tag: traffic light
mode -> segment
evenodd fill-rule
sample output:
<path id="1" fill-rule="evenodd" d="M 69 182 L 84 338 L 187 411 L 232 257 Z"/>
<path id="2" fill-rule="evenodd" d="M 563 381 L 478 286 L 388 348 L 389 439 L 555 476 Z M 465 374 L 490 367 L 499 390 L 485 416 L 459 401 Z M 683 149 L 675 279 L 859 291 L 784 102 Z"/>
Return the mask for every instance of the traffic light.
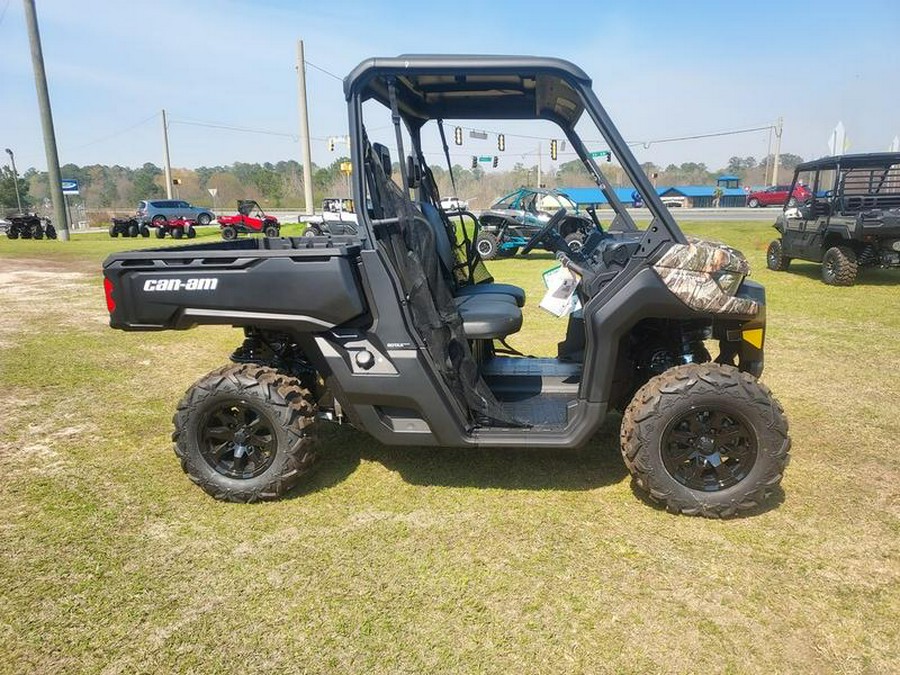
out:
<path id="1" fill-rule="evenodd" d="M 505 138 L 504 134 L 499 134 L 497 144 L 499 152 L 500 151 L 505 151 Z"/>
<path id="2" fill-rule="evenodd" d="M 497 156 L 493 156 L 492 166 L 493 168 L 497 168 L 498 164 L 498 158 Z"/>
<path id="3" fill-rule="evenodd" d="M 333 152 L 335 149 L 335 141 L 334 137 L 329 137 L 328 141 L 328 145 L 329 151 Z"/>
<path id="4" fill-rule="evenodd" d="M 611 152 L 607 152 L 606 155 L 606 160 L 607 162 L 611 162 Z"/>
<path id="5" fill-rule="evenodd" d="M 455 145 L 463 145 L 463 131 L 461 127 L 457 126 L 455 129 L 454 135 Z"/>
<path id="6" fill-rule="evenodd" d="M 474 169 L 477 167 L 478 163 L 478 157 L 476 156 L 472 156 L 471 168 Z"/>
<path id="7" fill-rule="evenodd" d="M 556 160 L 558 155 L 557 148 L 557 140 L 551 140 L 550 145 L 550 156 L 551 160 Z"/>

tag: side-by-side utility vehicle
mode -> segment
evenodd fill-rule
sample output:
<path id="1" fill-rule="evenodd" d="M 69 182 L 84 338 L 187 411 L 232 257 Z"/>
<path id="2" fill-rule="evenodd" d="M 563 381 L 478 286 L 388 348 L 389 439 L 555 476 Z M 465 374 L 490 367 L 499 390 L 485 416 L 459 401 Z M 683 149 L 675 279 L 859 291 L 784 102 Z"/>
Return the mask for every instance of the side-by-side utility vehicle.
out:
<path id="1" fill-rule="evenodd" d="M 786 271 L 794 258 L 821 263 L 821 278 L 829 285 L 849 286 L 854 284 L 860 267 L 900 268 L 900 153 L 871 153 L 828 157 L 798 165 L 795 172 L 793 189 L 802 181 L 812 187 L 803 202 L 786 206 L 773 225 L 782 236 L 770 243 L 767 254 L 767 266 L 774 271 Z"/>
<path id="2" fill-rule="evenodd" d="M 245 337 L 227 365 L 199 379 L 179 402 L 174 420 L 175 451 L 192 480 L 218 499 L 249 501 L 278 497 L 299 483 L 314 465 L 314 428 L 326 420 L 347 421 L 389 446 L 573 448 L 589 442 L 612 410 L 622 410 L 621 448 L 637 489 L 674 512 L 723 517 L 758 507 L 778 485 L 789 457 L 788 425 L 781 407 L 761 382 L 766 324 L 764 287 L 748 279 L 749 266 L 741 253 L 722 244 L 687 239 L 661 202 L 579 68 L 562 60 L 532 57 L 408 55 L 365 60 L 345 79 L 352 147 L 352 182 L 359 227 L 357 235 L 240 240 L 114 254 L 104 262 L 106 296 L 113 328 L 139 331 L 189 328 L 203 323 L 241 327 Z M 523 328 L 524 289 L 492 280 L 476 250 L 477 216 L 463 211 L 459 228 L 446 215 L 422 143 L 456 122 L 527 119 L 555 122 L 616 213 L 607 229 L 589 212 L 593 227 L 575 251 L 558 230 L 569 214 L 561 207 L 523 245 L 523 253 L 539 246 L 553 251 L 581 306 L 568 315 L 566 334 L 553 358 L 524 358 L 499 347 Z M 580 120 L 592 139 L 602 135 L 653 216 L 645 229 L 638 229 L 575 129 Z M 395 150 L 369 136 L 384 125 L 378 114 L 392 121 L 385 134 Z"/>

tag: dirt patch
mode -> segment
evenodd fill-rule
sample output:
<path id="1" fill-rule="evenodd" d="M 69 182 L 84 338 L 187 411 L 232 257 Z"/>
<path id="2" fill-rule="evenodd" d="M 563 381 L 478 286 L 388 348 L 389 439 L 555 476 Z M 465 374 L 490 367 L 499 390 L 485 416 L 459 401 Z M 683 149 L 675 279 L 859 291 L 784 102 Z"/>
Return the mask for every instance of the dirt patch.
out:
<path id="1" fill-rule="evenodd" d="M 103 300 L 92 280 L 100 278 L 95 267 L 83 262 L 65 262 L 34 259 L 4 259 L 0 268 L 0 308 L 5 320 L 0 323 L 0 348 L 7 348 L 15 345 L 15 334 L 26 332 L 32 327 L 45 324 L 50 320 L 57 325 L 76 326 L 96 325 L 108 321 Z"/>

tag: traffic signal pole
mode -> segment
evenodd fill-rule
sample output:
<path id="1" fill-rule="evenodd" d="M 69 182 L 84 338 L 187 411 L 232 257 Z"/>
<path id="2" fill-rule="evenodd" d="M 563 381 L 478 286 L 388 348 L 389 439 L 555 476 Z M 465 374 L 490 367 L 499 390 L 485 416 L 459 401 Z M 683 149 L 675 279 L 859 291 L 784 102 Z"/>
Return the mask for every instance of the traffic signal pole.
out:
<path id="1" fill-rule="evenodd" d="M 53 206 L 54 216 L 53 220 L 60 240 L 66 241 L 70 239 L 68 222 L 62 190 L 58 153 L 53 122 L 39 31 L 34 0 L 24 0 L 25 15 L 30 44 L 35 81 L 46 154 L 49 183 L 48 187 Z"/>

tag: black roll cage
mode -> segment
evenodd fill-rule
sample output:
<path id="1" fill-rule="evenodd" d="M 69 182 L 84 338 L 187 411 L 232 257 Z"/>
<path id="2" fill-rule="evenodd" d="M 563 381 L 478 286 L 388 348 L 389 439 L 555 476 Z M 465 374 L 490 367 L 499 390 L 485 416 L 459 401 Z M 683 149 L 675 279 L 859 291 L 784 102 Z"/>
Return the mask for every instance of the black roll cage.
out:
<path id="1" fill-rule="evenodd" d="M 416 152 L 420 150 L 420 129 L 429 121 L 443 119 L 545 119 L 558 125 L 615 212 L 612 229 L 634 231 L 638 228 L 574 129 L 585 110 L 619 162 L 632 184 L 642 196 L 653 218 L 643 237 L 637 257 L 647 258 L 666 243 L 687 243 L 685 236 L 658 195 L 592 89 L 589 77 L 572 63 L 556 58 L 512 56 L 403 55 L 396 57 L 366 59 L 343 80 L 351 134 L 351 158 L 355 167 L 362 167 L 366 144 L 362 122 L 362 103 L 373 98 L 391 110 L 391 88 L 395 93 L 395 110 L 406 126 Z M 365 171 L 353 172 L 353 190 L 357 203 L 365 203 Z M 373 229 L 367 213 L 362 209 L 358 219 L 368 233 L 368 246 L 374 246 Z M 398 158 L 404 168 L 405 157 Z"/>

